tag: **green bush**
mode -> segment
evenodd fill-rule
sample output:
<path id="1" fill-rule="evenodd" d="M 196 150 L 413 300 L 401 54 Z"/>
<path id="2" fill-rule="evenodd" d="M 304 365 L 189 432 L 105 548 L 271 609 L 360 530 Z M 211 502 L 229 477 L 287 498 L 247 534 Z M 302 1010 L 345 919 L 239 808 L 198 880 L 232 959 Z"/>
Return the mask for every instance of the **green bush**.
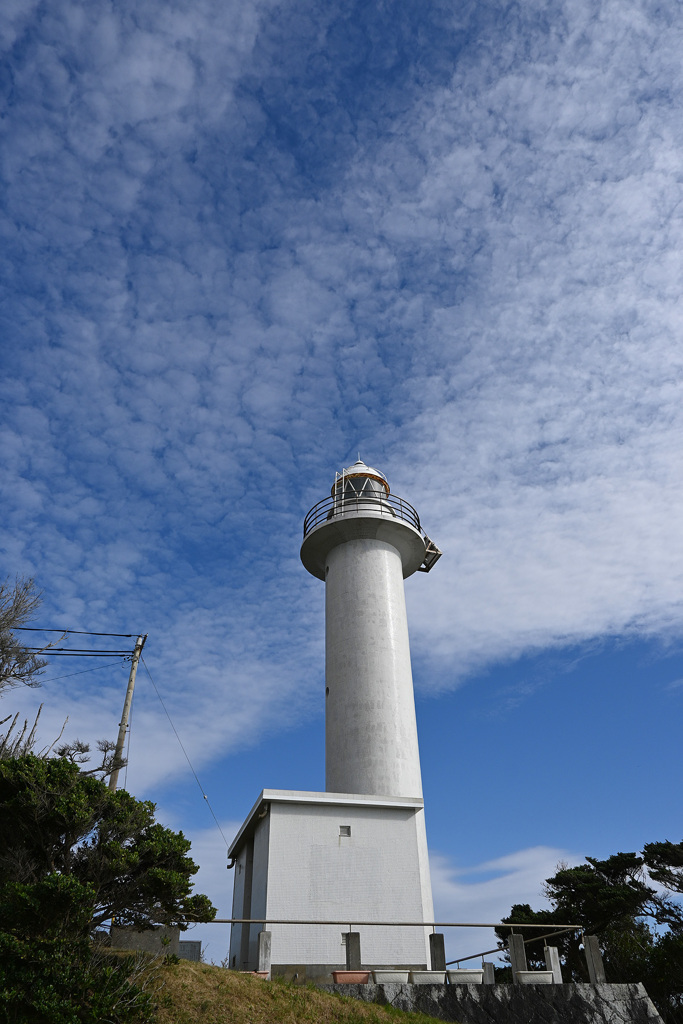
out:
<path id="1" fill-rule="evenodd" d="M 0 932 L 0 1021 L 4 1024 L 140 1024 L 153 1018 L 151 998 L 133 980 L 136 974 L 140 975 L 142 965 L 135 955 L 121 958 L 93 947 L 89 941 L 72 942 L 62 939 L 23 939 L 6 932 Z"/>

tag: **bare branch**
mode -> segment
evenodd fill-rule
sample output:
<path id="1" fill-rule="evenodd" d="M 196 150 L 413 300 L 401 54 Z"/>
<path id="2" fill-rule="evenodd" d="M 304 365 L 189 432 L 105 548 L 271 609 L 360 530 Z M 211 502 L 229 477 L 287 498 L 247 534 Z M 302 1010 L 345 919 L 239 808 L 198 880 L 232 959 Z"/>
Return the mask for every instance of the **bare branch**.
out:
<path id="1" fill-rule="evenodd" d="M 38 678 L 48 662 L 16 638 L 13 631 L 30 620 L 41 602 L 42 594 L 36 588 L 34 579 L 30 577 L 23 578 L 17 577 L 12 585 L 8 578 L 0 583 L 0 690 L 18 685 L 37 686 L 41 684 Z"/>
<path id="2" fill-rule="evenodd" d="M 35 753 L 37 757 L 46 758 L 60 738 L 68 721 L 68 716 L 65 721 L 58 737 L 46 747 L 36 752 L 34 750 L 37 725 L 44 705 L 41 703 L 31 728 L 27 736 L 28 724 L 28 719 L 25 719 L 20 733 L 15 733 L 19 719 L 19 713 L 15 714 L 9 727 L 4 733 L 0 733 L 0 760 L 22 757 L 30 753 Z M 8 716 L 0 722 L 0 727 L 9 721 L 12 716 Z"/>
<path id="3" fill-rule="evenodd" d="M 115 755 L 115 743 L 110 740 L 99 740 L 96 745 L 102 756 L 99 764 L 86 770 L 81 767 L 81 775 L 96 775 L 104 779 L 111 775 L 114 770 L 124 767 L 127 763 L 126 759 Z M 90 758 L 90 745 L 77 740 L 71 743 L 64 744 L 55 751 L 57 757 L 64 757 L 81 766 L 88 762 Z"/>
<path id="4" fill-rule="evenodd" d="M 58 757 L 65 758 L 75 764 L 85 764 L 89 759 L 90 748 L 88 744 L 77 739 L 69 743 L 62 744 L 55 752 Z"/>

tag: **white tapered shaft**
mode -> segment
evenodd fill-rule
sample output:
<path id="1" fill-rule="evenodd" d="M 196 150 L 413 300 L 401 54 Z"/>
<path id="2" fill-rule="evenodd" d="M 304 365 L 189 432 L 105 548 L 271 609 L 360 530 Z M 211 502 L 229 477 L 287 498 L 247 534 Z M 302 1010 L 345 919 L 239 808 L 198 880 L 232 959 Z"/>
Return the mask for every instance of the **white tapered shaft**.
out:
<path id="1" fill-rule="evenodd" d="M 422 790 L 401 553 L 389 542 L 377 539 L 349 539 L 334 546 L 326 556 L 326 791 L 421 798 Z"/>

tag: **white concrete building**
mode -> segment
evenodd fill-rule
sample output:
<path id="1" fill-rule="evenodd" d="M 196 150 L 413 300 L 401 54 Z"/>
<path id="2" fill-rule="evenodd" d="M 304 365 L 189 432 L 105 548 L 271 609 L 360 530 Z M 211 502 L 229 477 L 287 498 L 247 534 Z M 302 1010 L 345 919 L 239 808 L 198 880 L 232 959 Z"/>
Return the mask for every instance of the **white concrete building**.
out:
<path id="1" fill-rule="evenodd" d="M 257 969 L 257 934 L 263 929 L 272 932 L 272 973 L 320 978 L 345 965 L 344 935 L 350 930 L 360 932 L 364 966 L 424 967 L 429 963 L 428 932 L 419 922 L 433 922 L 433 914 L 403 579 L 419 570 L 428 571 L 441 554 L 422 531 L 416 510 L 392 494 L 384 475 L 359 461 L 336 477 L 331 496 L 318 503 L 306 516 L 301 558 L 308 571 L 326 583 L 326 793 L 263 790 L 229 850 L 236 869 L 232 916 L 257 922 L 232 925 L 230 965 L 238 969 Z"/>

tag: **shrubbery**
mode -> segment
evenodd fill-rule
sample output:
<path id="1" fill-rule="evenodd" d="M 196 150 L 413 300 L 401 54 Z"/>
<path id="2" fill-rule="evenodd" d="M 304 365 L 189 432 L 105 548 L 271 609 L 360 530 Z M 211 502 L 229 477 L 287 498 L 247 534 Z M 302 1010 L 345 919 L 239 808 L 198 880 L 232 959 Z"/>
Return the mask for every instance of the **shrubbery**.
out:
<path id="1" fill-rule="evenodd" d="M 154 804 L 136 800 L 125 791 L 111 792 L 102 780 L 93 777 L 67 757 L 41 758 L 32 755 L 0 761 L 0 833 L 4 837 L 0 857 L 0 1020 L 12 1024 L 130 1024 L 151 1019 L 151 1002 L 140 986 L 146 961 L 141 957 L 119 957 L 91 941 L 95 930 L 115 914 L 118 923 L 144 928 L 160 922 L 186 927 L 190 921 L 211 920 L 216 912 L 206 896 L 192 894 L 192 876 L 198 869 L 188 855 L 190 841 L 154 821 Z"/>
<path id="2" fill-rule="evenodd" d="M 71 941 L 63 939 L 26 939 L 0 930 L 0 1019 L 5 1024 L 139 1024 L 153 1019 L 152 999 L 144 990 L 143 973 L 147 964 L 135 955 L 120 957 L 92 945 L 89 940 Z"/>

